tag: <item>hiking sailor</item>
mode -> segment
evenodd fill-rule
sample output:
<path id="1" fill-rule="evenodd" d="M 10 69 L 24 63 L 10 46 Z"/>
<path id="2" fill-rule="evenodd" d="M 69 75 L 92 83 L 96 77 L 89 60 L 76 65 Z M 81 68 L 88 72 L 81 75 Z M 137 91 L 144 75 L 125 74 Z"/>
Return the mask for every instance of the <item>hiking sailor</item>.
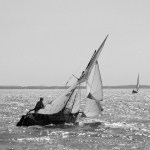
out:
<path id="1" fill-rule="evenodd" d="M 38 101 L 34 109 L 30 110 L 29 112 L 33 111 L 34 110 L 36 114 L 40 109 L 44 108 L 43 99 L 43 97 L 40 97 L 40 101 Z"/>

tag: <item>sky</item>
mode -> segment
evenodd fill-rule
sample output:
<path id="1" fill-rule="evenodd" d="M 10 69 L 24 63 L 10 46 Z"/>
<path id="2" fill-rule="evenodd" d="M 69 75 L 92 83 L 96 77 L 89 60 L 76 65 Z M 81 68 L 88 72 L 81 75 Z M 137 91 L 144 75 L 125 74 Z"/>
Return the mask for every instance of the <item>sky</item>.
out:
<path id="1" fill-rule="evenodd" d="M 108 38 L 98 60 L 102 77 L 103 85 L 127 85 L 136 84 L 137 77 L 139 72 L 140 78 L 140 84 L 150 85 L 150 71 L 149 67 L 150 63 L 150 8 L 150 0 L 12 0 L 0 0 L 0 85 L 5 85 L 36 86 L 40 85 L 51 86 L 58 85 L 63 86 L 73 74 L 78 77 L 85 68 L 94 51 L 98 49 L 106 36 L 108 35 Z"/>

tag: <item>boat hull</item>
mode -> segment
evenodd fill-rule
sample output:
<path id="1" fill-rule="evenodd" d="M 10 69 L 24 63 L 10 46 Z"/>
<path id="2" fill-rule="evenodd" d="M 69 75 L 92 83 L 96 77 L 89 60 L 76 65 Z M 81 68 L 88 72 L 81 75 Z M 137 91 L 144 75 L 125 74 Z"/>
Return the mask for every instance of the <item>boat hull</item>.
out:
<path id="1" fill-rule="evenodd" d="M 52 124 L 58 125 L 68 123 L 75 123 L 78 114 L 71 114 L 73 113 L 68 114 L 64 114 L 60 112 L 61 113 L 51 114 L 53 115 L 43 114 L 33 113 L 25 115 L 22 116 L 20 120 L 16 125 L 17 126 L 31 126 L 38 125 L 43 126 L 47 125 Z"/>
<path id="2" fill-rule="evenodd" d="M 132 93 L 139 93 L 137 91 L 133 90 Z"/>

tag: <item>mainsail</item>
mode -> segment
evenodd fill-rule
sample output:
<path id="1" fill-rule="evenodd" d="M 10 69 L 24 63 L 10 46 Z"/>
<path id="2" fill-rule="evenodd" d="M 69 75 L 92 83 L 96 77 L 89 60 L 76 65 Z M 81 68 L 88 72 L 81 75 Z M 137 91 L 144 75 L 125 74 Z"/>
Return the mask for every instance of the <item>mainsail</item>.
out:
<path id="1" fill-rule="evenodd" d="M 91 85 L 87 80 L 87 94 L 86 103 L 84 111 L 84 113 L 87 117 L 91 117 L 98 116 L 100 113 L 102 108 L 100 102 L 101 101 L 103 100 L 103 94 L 102 83 L 99 67 L 98 63 L 96 60 L 94 75 L 93 74 L 93 79 Z"/>
<path id="2" fill-rule="evenodd" d="M 92 57 L 85 70 L 80 77 L 72 86 L 67 89 L 64 93 L 54 100 L 53 100 L 51 104 L 47 104 L 47 106 L 43 109 L 39 110 L 39 112 L 37 113 L 46 114 L 53 114 L 57 113 L 62 110 L 63 110 L 63 109 L 67 104 L 71 97 L 74 91 L 77 87 L 80 84 L 87 81 L 96 62 L 102 50 L 106 40 L 108 36 L 109 35 L 107 35 L 103 42 L 100 46 L 98 50 L 94 52 L 94 53 Z"/>

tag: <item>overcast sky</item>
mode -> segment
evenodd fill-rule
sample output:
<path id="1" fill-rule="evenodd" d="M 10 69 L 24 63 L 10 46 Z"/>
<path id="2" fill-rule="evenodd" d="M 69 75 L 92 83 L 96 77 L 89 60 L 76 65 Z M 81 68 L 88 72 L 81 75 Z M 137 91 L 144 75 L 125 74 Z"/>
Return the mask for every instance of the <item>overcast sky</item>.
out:
<path id="1" fill-rule="evenodd" d="M 99 59 L 99 63 L 103 82 L 103 85 L 119 85 L 136 84 L 138 72 L 140 75 L 140 84 L 145 84 L 150 85 L 150 4 L 150 0 L 0 0 L 0 85 L 20 85 L 24 86 L 31 85 L 45 85 L 49 86 L 56 85 L 64 85 L 72 74 L 79 76 L 86 66 L 92 54 L 100 45 L 108 33 L 109 35 Z"/>

